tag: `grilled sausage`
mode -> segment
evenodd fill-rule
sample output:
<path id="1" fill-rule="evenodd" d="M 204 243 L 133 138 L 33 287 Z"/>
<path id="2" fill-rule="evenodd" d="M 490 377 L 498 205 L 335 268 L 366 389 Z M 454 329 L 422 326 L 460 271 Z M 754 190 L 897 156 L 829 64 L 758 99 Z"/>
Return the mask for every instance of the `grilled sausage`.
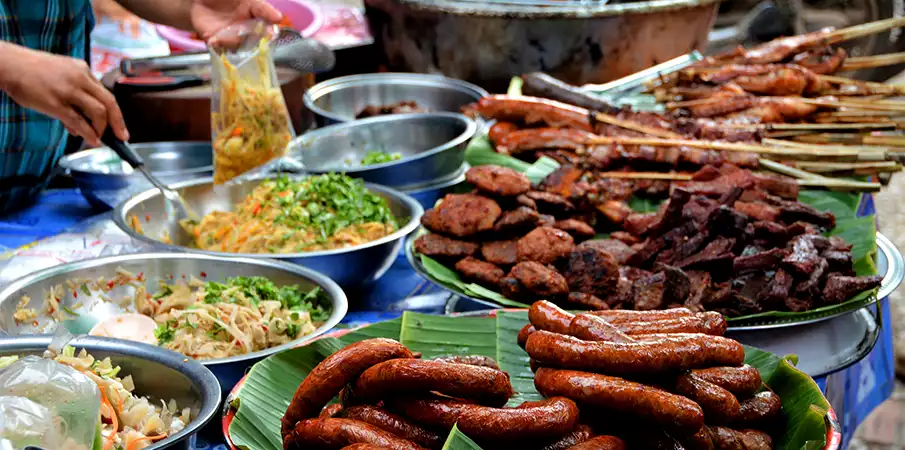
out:
<path id="1" fill-rule="evenodd" d="M 524 349 L 528 338 L 532 333 L 536 331 L 535 327 L 529 323 L 524 326 L 519 332 L 517 340 L 519 346 Z"/>
<path id="2" fill-rule="evenodd" d="M 526 350 L 530 357 L 537 360 L 542 365 L 548 365 L 570 369 L 585 370 L 608 373 L 616 375 L 633 374 L 654 374 L 666 371 L 677 371 L 719 365 L 740 366 L 744 360 L 744 348 L 737 342 L 723 337 L 704 335 L 683 335 L 633 343 L 597 342 L 588 342 L 569 336 L 560 335 L 544 331 L 538 331 L 529 336 L 526 345 Z"/>
<path id="3" fill-rule="evenodd" d="M 535 373 L 535 387 L 544 396 L 562 396 L 575 400 L 581 404 L 640 417 L 667 428 L 689 434 L 696 432 L 704 425 L 704 414 L 700 407 L 694 402 L 684 397 L 643 384 L 609 376 L 579 371 L 541 368 Z"/>
<path id="4" fill-rule="evenodd" d="M 626 334 L 631 335 L 678 333 L 700 333 L 718 336 L 723 335 L 727 328 L 727 324 L 723 316 L 718 313 L 708 313 L 708 316 L 699 316 L 679 317 L 648 322 L 644 321 L 627 322 L 611 322 L 612 325 Z"/>
<path id="5" fill-rule="evenodd" d="M 423 450 L 423 447 L 369 424 L 355 420 L 334 418 L 325 419 L 306 419 L 298 422 L 284 438 L 283 443 L 284 450 L 336 450 L 352 444 L 361 443 L 372 444 L 392 450 Z"/>
<path id="6" fill-rule="evenodd" d="M 598 436 L 570 447 L 569 450 L 626 450 L 626 443 L 620 438 L 613 436 Z"/>
<path id="7" fill-rule="evenodd" d="M 714 450 L 714 446 L 711 435 L 711 432 L 707 424 L 697 432 L 691 435 L 681 436 L 678 440 L 682 446 L 689 450 Z"/>
<path id="8" fill-rule="evenodd" d="M 490 119 L 517 122 L 521 122 L 529 125 L 543 123 L 550 127 L 575 128 L 589 132 L 593 131 L 589 116 L 590 112 L 586 109 L 547 99 L 525 96 L 491 95 L 478 100 L 475 109 L 481 116 Z"/>
<path id="9" fill-rule="evenodd" d="M 434 361 L 478 366 L 490 368 L 496 370 L 500 370 L 498 363 L 491 357 L 480 355 L 460 355 L 456 356 L 452 356 L 440 357 L 432 359 Z"/>
<path id="10" fill-rule="evenodd" d="M 742 427 L 748 428 L 769 426 L 780 414 L 782 407 L 782 402 L 779 396 L 771 391 L 764 391 L 754 395 L 754 396 L 741 402 L 739 414 L 736 416 L 735 425 Z"/>
<path id="11" fill-rule="evenodd" d="M 679 317 L 689 317 L 694 316 L 693 312 L 686 308 L 671 308 L 673 309 L 661 310 L 640 311 L 628 310 L 615 310 L 595 311 L 590 313 L 599 316 L 611 323 L 624 322 L 651 322 L 672 319 Z"/>
<path id="12" fill-rule="evenodd" d="M 715 426 L 709 427 L 712 441 L 715 450 L 772 450 L 773 446 L 772 440 L 769 435 L 763 432 L 755 430 L 745 430 L 739 431 L 724 427 Z"/>
<path id="13" fill-rule="evenodd" d="M 748 365 L 738 367 L 716 367 L 704 369 L 697 369 L 692 371 L 693 374 L 706 381 L 721 387 L 731 392 L 741 398 L 746 398 L 751 396 L 762 388 L 762 381 L 759 372 L 754 368 Z"/>
<path id="14" fill-rule="evenodd" d="M 633 342 L 635 342 L 635 340 L 621 331 L 611 324 L 602 318 L 591 314 L 577 314 L 571 321 L 568 334 L 579 339 L 587 341 Z"/>
<path id="15" fill-rule="evenodd" d="M 388 448 L 379 445 L 363 443 L 358 443 L 343 447 L 342 450 L 388 450 Z"/>
<path id="16" fill-rule="evenodd" d="M 688 398 L 699 404 L 703 410 L 708 423 L 727 423 L 739 416 L 740 408 L 739 400 L 730 392 L 716 385 L 703 380 L 689 372 L 676 377 L 675 392 Z"/>
<path id="17" fill-rule="evenodd" d="M 600 97 L 589 94 L 581 88 L 567 84 L 558 79 L 546 74 L 542 72 L 532 72 L 521 76 L 523 83 L 523 94 L 552 99 L 585 108 L 606 112 L 618 112 L 619 108 L 612 105 L 605 101 Z"/>
<path id="18" fill-rule="evenodd" d="M 343 405 L 339 403 L 333 403 L 335 404 L 330 404 L 324 407 L 318 417 L 321 418 L 328 418 L 335 417 L 343 409 Z"/>
<path id="19" fill-rule="evenodd" d="M 543 447 L 543 450 L 564 450 L 586 441 L 594 436 L 593 431 L 590 426 L 579 424 L 573 431 L 554 442 Z M 529 403 L 539 403 L 537 402 L 525 402 L 525 404 L 519 405 L 520 408 Z"/>
<path id="20" fill-rule="evenodd" d="M 433 391 L 452 397 L 473 400 L 489 406 L 504 406 L 513 393 L 508 374 L 504 372 L 484 367 L 427 360 L 404 359 L 406 360 L 392 360 L 377 364 L 364 371 L 355 383 L 353 389 L 355 397 L 363 403 L 370 403 L 401 394 L 427 393 Z"/>
<path id="21" fill-rule="evenodd" d="M 561 397 L 554 397 L 524 408 L 495 408 L 477 405 L 467 404 L 451 400 L 429 399 L 395 399 L 389 401 L 391 408 L 424 425 L 432 428 L 448 430 L 454 425 L 465 434 L 479 442 L 513 442 L 529 440 L 555 439 L 565 435 L 575 428 L 579 411 L 574 401 Z"/>
<path id="22" fill-rule="evenodd" d="M 529 320 L 536 329 L 562 334 L 568 334 L 571 323 L 574 315 L 562 309 L 556 305 L 546 300 L 541 300 L 533 303 L 529 309 L 528 314 Z"/>
<path id="23" fill-rule="evenodd" d="M 324 406 L 339 393 L 344 386 L 354 380 L 364 371 L 375 364 L 396 358 L 412 358 L 413 354 L 402 344 L 392 339 L 376 338 L 354 343 L 338 351 L 325 359 L 313 369 L 298 387 L 288 408 L 281 421 L 281 431 L 284 436 L 299 420 L 318 416 Z"/>
<path id="24" fill-rule="evenodd" d="M 444 439 L 432 432 L 426 430 L 404 418 L 380 408 L 368 405 L 362 405 L 348 408 L 340 412 L 337 417 L 356 420 L 370 424 L 427 448 L 438 448 L 443 446 Z"/>

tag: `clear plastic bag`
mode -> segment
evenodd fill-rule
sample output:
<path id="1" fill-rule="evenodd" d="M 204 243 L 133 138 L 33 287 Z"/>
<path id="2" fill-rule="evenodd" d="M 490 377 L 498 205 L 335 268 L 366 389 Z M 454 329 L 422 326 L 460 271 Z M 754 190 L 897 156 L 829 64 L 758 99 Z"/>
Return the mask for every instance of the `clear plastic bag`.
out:
<path id="1" fill-rule="evenodd" d="M 215 38 L 216 44 L 211 46 L 212 76 L 213 95 L 212 100 L 212 133 L 214 172 L 214 183 L 219 184 L 232 180 L 242 175 L 252 175 L 261 172 L 263 168 L 276 165 L 278 159 L 284 155 L 288 145 L 295 135 L 289 113 L 283 96 L 271 53 L 271 44 L 278 34 L 277 28 L 260 21 L 250 21 L 238 24 L 221 31 Z"/>
<path id="2" fill-rule="evenodd" d="M 50 359 L 33 356 L 27 356 L 16 361 L 0 372 L 0 396 L 25 398 L 33 404 L 9 400 L 7 408 L 27 405 L 36 426 L 47 426 L 44 412 L 34 406 L 39 406 L 47 410 L 51 417 L 53 435 L 47 438 L 55 441 L 56 445 L 42 448 L 53 449 L 91 449 L 99 432 L 99 426 L 101 398 L 97 384 L 88 377 L 75 369 Z M 5 424 L 0 429 L 6 429 Z"/>

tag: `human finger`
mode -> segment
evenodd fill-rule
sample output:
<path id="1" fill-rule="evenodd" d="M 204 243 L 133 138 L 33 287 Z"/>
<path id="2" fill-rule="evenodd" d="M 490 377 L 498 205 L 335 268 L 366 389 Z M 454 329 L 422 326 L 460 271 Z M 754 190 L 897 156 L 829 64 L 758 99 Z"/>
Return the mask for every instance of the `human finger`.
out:
<path id="1" fill-rule="evenodd" d="M 72 134 L 83 138 L 89 145 L 97 147 L 101 145 L 99 137 L 94 131 L 92 127 L 81 113 L 70 107 L 66 112 L 62 113 L 59 118 L 67 130 Z"/>
<path id="2" fill-rule="evenodd" d="M 104 132 L 108 124 L 106 108 L 101 102 L 97 100 L 89 93 L 85 91 L 78 91 L 73 93 L 70 101 L 73 108 L 82 113 L 88 121 L 97 136 L 101 136 Z"/>
<path id="3" fill-rule="evenodd" d="M 249 11 L 252 18 L 260 18 L 275 24 L 280 22 L 284 15 L 276 8 L 268 2 L 264 0 L 250 0 Z"/>
<path id="4" fill-rule="evenodd" d="M 115 135 L 121 140 L 128 141 L 130 137 L 120 108 L 113 94 L 96 80 L 92 76 L 85 90 L 104 106 L 105 112 L 105 121 L 112 129 Z M 100 135 L 102 135 L 104 130 L 101 130 Z"/>

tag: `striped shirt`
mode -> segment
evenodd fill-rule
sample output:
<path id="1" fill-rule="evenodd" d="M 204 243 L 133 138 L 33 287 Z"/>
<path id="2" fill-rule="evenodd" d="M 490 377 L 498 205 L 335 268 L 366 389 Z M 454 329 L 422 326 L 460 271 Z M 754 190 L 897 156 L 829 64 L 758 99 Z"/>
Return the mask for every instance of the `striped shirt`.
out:
<path id="1" fill-rule="evenodd" d="M 54 168 L 65 150 L 68 134 L 61 122 L 40 113 L 21 107 L 0 90 L 0 213 L 23 206 L 35 197 L 47 184 Z M 0 0 L 0 39 L 32 49 L 88 60 L 89 35 L 94 23 L 90 0 Z M 16 61 L 3 61 L 2 64 L 16 64 Z"/>

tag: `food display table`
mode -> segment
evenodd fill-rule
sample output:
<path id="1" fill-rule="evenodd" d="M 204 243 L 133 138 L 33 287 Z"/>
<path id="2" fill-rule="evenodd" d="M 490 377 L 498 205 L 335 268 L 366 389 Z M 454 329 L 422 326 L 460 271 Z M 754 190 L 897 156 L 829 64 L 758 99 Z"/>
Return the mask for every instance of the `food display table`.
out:
<path id="1" fill-rule="evenodd" d="M 141 250 L 109 220 L 109 213 L 99 214 L 91 208 L 76 189 L 61 189 L 46 191 L 33 207 L 0 220 L 0 285 L 30 272 L 70 261 L 113 254 L 129 253 Z M 843 370 L 816 380 L 835 409 L 843 430 L 844 444 L 848 443 L 860 423 L 879 405 L 892 394 L 895 378 L 889 299 L 883 299 L 873 311 L 881 326 L 880 337 L 871 352 L 861 361 Z M 353 326 L 397 317 L 404 310 L 443 314 L 450 295 L 422 278 L 412 270 L 401 252 L 394 264 L 382 279 L 365 291 L 349 292 L 350 310 L 342 326 Z M 222 437 L 212 432 L 216 427 L 209 427 L 208 435 L 199 437 L 196 449 L 224 449 Z M 862 205 L 862 213 L 873 213 L 873 202 L 869 200 Z"/>

